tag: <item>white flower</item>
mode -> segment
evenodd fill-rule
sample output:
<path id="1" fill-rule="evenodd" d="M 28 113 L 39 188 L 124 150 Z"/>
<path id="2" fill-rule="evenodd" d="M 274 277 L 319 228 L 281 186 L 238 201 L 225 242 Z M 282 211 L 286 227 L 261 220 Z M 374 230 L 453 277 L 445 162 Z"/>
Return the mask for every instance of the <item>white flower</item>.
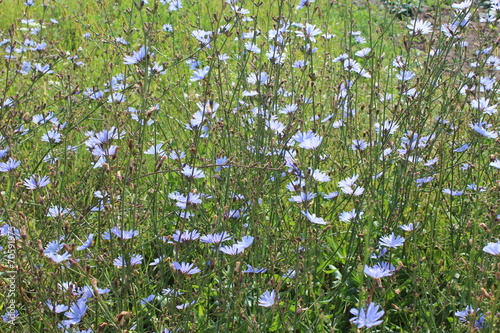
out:
<path id="1" fill-rule="evenodd" d="M 323 225 L 327 224 L 327 220 L 326 222 L 323 218 L 318 217 L 314 214 L 310 213 L 306 210 L 307 211 L 301 211 L 301 212 L 310 222 Z"/>
<path id="2" fill-rule="evenodd" d="M 247 49 L 249 51 L 254 53 L 259 54 L 261 53 L 261 49 L 255 44 L 251 42 L 246 42 L 244 45 L 245 49 Z"/>
<path id="3" fill-rule="evenodd" d="M 491 165 L 489 166 L 492 166 L 498 169 L 500 169 L 500 160 L 498 159 L 497 159 L 489 164 Z"/>
<path id="4" fill-rule="evenodd" d="M 365 213 L 361 212 L 356 212 L 355 208 L 351 211 L 347 211 L 343 212 L 339 215 L 339 220 L 343 222 L 350 222 L 355 219 L 358 218 L 359 218 Z"/>
<path id="5" fill-rule="evenodd" d="M 415 74 L 413 72 L 404 70 L 397 74 L 396 75 L 397 79 L 401 81 L 408 81 L 414 78 L 415 76 Z"/>
<path id="6" fill-rule="evenodd" d="M 415 35 L 422 35 L 427 34 L 432 32 L 432 24 L 429 22 L 421 20 L 415 20 L 411 21 L 407 26 L 408 29 Z"/>
<path id="7" fill-rule="evenodd" d="M 187 177 L 190 178 L 204 178 L 205 176 L 204 172 L 194 167 L 190 167 L 189 165 L 185 165 L 182 170 L 181 173 Z"/>
<path id="8" fill-rule="evenodd" d="M 317 29 L 315 25 L 312 25 L 308 23 L 306 23 L 306 24 L 303 31 L 295 31 L 296 35 L 299 37 L 310 40 L 311 42 L 315 42 L 315 36 L 321 34 L 321 30 Z"/>
<path id="9" fill-rule="evenodd" d="M 355 55 L 359 57 L 364 57 L 368 55 L 371 51 L 371 48 L 365 48 L 363 49 L 362 49 L 356 52 Z"/>
<path id="10" fill-rule="evenodd" d="M 493 114 L 497 112 L 497 108 L 496 110 L 497 104 L 489 106 L 489 99 L 485 99 L 484 97 L 480 97 L 482 98 L 472 100 L 471 103 L 471 107 L 472 107 L 481 111 L 486 114 L 492 115 Z"/>
<path id="11" fill-rule="evenodd" d="M 332 179 L 326 173 L 322 172 L 321 171 L 316 169 L 312 172 L 312 176 L 316 181 L 321 182 L 328 182 Z"/>
<path id="12" fill-rule="evenodd" d="M 472 6 L 472 0 L 466 0 L 460 3 L 456 3 L 452 4 L 452 8 L 456 9 L 461 10 L 467 9 Z"/>

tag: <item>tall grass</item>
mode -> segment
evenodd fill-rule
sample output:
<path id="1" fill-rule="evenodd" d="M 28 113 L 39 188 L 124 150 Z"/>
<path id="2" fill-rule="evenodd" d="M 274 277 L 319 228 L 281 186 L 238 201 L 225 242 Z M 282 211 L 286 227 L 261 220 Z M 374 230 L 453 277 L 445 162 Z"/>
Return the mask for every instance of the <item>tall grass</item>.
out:
<path id="1" fill-rule="evenodd" d="M 0 38 L 2 61 L 0 72 L 0 202 L 2 269 L 2 330 L 8 332 L 313 332 L 334 331 L 432 332 L 497 331 L 499 287 L 498 191 L 497 110 L 497 10 L 500 4 L 415 2 L 415 17 L 396 16 L 389 6 L 369 1 L 168 1 L 84 2 L 36 1 L 1 3 Z"/>

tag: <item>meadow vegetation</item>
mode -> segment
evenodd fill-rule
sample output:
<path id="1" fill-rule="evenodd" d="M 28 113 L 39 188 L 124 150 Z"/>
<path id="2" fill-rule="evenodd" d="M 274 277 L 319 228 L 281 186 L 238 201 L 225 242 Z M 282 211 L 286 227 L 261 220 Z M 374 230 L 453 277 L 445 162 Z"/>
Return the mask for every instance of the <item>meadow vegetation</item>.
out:
<path id="1" fill-rule="evenodd" d="M 112 1 L 20 0 L 0 2 L 0 315 L 0 332 L 496 332 L 500 329 L 499 146 L 498 94 L 500 1 L 453 1 L 243 0 L 160 0 Z"/>

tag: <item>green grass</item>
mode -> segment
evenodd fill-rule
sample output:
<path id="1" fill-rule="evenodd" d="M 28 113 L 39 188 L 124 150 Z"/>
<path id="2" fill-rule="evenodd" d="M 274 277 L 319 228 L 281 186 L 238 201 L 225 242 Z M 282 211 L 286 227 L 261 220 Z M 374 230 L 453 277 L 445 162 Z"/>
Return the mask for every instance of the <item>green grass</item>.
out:
<path id="1" fill-rule="evenodd" d="M 491 89 L 481 89 L 480 79 L 497 75 L 485 60 L 496 53 L 496 26 L 478 22 L 478 14 L 487 10 L 471 8 L 474 23 L 457 29 L 462 39 L 448 38 L 440 30 L 440 23 L 453 21 L 449 3 L 432 1 L 414 2 L 431 13 L 426 19 L 435 26 L 432 34 L 414 36 L 407 27 L 412 18 L 399 18 L 387 8 L 367 1 L 315 1 L 311 6 L 296 10 L 297 1 L 242 2 L 251 14 L 233 10 L 223 1 L 184 1 L 180 11 L 168 11 L 168 5 L 151 3 L 144 6 L 132 1 L 52 1 L 28 7 L 21 1 L 0 3 L 0 40 L 11 39 L 0 47 L 0 151 L 6 150 L 0 162 L 7 163 L 10 158 L 22 162 L 15 170 L 0 173 L 0 224 L 19 232 L 18 237 L 1 237 L 0 313 L 8 313 L 11 302 L 20 315 L 12 322 L 0 322 L 0 330 L 20 332 L 65 332 L 59 325 L 70 318 L 72 309 L 55 313 L 46 305 L 47 301 L 72 307 L 85 301 L 85 312 L 67 332 L 162 332 L 167 328 L 174 332 L 360 332 L 471 332 L 481 315 L 485 324 L 481 331 L 498 331 L 498 257 L 482 250 L 489 243 L 498 242 L 498 170 L 489 164 L 497 159 L 497 140 L 480 135 L 468 125 L 483 121 L 492 125 L 489 130 L 498 133 L 498 116 L 471 107 L 471 102 L 483 97 L 497 103 L 496 81 Z M 200 240 L 179 242 L 174 233 L 197 230 L 202 235 L 225 231 L 232 237 L 221 245 L 231 245 L 252 236 L 254 242 L 241 253 L 231 256 Z M 281 64 L 271 62 L 266 53 L 281 42 L 267 32 L 287 21 L 315 25 L 322 32 L 308 41 L 297 34 L 302 28 L 291 24 L 284 35 L 286 57 Z M 371 301 L 385 311 L 380 323 L 370 328 L 357 327 L 350 310 L 367 306 Z M 391 276 L 375 279 L 364 273 L 365 265 L 372 266 L 384 260 L 394 266 Z M 403 244 L 381 255 L 380 238 L 392 234 L 406 238 Z M 333 61 L 344 53 L 370 73 L 366 77 L 344 69 L 343 61 Z M 50 185 L 30 191 L 23 183 L 32 175 L 49 176 Z M 188 60 L 211 68 L 204 79 L 193 82 Z M 313 150 L 301 145 L 298 134 L 310 131 L 322 139 Z M 151 54 L 132 66 L 122 62 L 145 44 Z M 24 62 L 47 64 L 54 73 L 22 72 Z M 212 31 L 210 47 L 202 47 L 192 35 L 193 30 Z M 173 262 L 193 263 L 201 271 L 189 276 L 174 269 Z M 278 295 L 272 307 L 259 306 L 259 298 L 268 290 Z M 121 103 L 110 102 L 112 79 L 123 85 L 113 88 L 127 99 Z M 116 226 L 122 231 L 137 230 L 138 235 L 102 237 Z M 195 180 L 181 173 L 187 164 L 205 173 Z M 114 128 L 114 138 L 98 144 L 96 133 Z M 481 308 L 461 322 L 455 313 L 468 307 Z M 356 175 L 353 195 L 338 183 Z M 268 82 L 251 83 L 250 74 L 268 73 Z M 61 142 L 41 141 L 51 130 L 61 134 Z M 127 262 L 141 254 L 141 264 L 116 266 L 119 257 Z M 8 49 L 23 46 L 29 49 L 8 60 Z M 32 51 L 26 40 L 48 44 L 41 51 Z M 405 69 L 417 76 L 404 82 L 396 77 Z M 324 219 L 326 224 L 310 223 L 305 211 Z M 392 65 L 397 55 L 407 59 L 403 69 Z M 288 104 L 297 104 L 297 111 L 288 114 L 279 111 Z M 93 233 L 93 243 L 85 250 L 76 249 Z M 58 117 L 58 121 L 34 122 L 39 115 Z M 261 274 L 244 273 L 248 266 L 267 269 Z M 260 54 L 245 50 L 248 41 L 261 48 Z M 87 89 L 103 92 L 103 98 L 89 98 Z M 161 144 L 162 153 L 144 154 L 150 147 Z M 306 193 L 317 195 L 303 202 L 293 197 Z M 353 140 L 364 140 L 365 149 L 353 149 Z M 365 58 L 355 54 L 366 46 L 372 50 Z M 201 199 L 182 207 L 188 194 Z M 61 262 L 47 253 L 72 255 Z M 354 39 L 356 30 L 367 40 L 363 45 Z M 153 72 L 153 64 L 163 65 L 164 75 Z M 467 48 L 456 46 L 461 40 L 473 40 Z M 410 232 L 399 227 L 412 223 L 417 227 Z M 54 251 L 47 246 L 57 240 L 61 247 Z M 398 125 L 379 130 L 386 120 Z M 297 60 L 308 62 L 304 68 L 294 68 Z M 272 121 L 281 121 L 281 129 L 272 130 Z M 173 32 L 163 31 L 163 24 L 172 24 Z M 38 25 L 22 23 L 20 19 L 33 19 Z M 182 152 L 185 156 L 177 160 L 170 154 Z M 471 145 L 466 151 L 456 151 L 465 143 Z M 64 209 L 61 214 L 51 213 L 56 206 Z M 448 191 L 464 191 L 461 195 L 448 195 Z M 465 94 L 460 93 L 465 84 L 471 89 Z M 474 52 L 492 46 L 486 54 Z M 258 31 L 252 39 L 243 34 Z M 101 162 L 98 151 L 108 155 Z M 151 294 L 155 299 L 140 303 Z M 215 162 L 225 156 L 228 162 Z M 337 35 L 329 39 L 320 34 Z"/>

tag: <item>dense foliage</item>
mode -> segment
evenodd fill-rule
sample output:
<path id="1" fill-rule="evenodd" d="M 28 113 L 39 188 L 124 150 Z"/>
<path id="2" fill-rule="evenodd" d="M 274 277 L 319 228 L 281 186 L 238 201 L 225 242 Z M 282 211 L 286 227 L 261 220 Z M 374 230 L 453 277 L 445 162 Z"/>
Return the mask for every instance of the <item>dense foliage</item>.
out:
<path id="1" fill-rule="evenodd" d="M 500 265 L 498 120 L 498 25 L 500 1 L 447 3 L 436 0 L 411 2 L 412 11 L 402 16 L 393 10 L 398 2 L 302 0 L 265 1 L 223 0 L 100 1 L 29 0 L 0 2 L 0 257 L 1 332 L 311 332 L 336 331 L 433 332 L 498 331 Z"/>

